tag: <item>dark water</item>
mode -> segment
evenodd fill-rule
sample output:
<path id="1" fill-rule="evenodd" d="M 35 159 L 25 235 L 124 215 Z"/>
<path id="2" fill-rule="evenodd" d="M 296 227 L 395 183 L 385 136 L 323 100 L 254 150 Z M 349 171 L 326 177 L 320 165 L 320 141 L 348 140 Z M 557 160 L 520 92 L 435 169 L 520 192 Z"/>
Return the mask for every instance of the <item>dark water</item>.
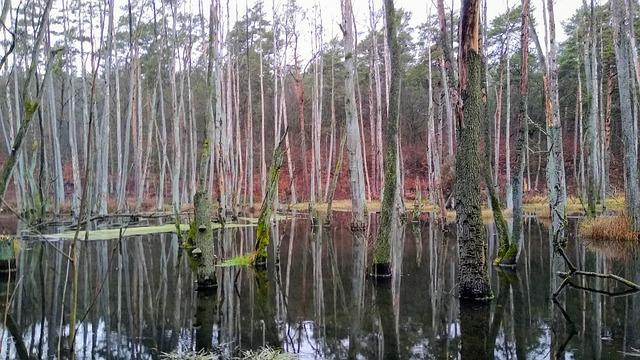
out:
<path id="1" fill-rule="evenodd" d="M 157 359 L 162 352 L 213 349 L 228 358 L 243 349 L 255 349 L 268 345 L 299 354 L 300 358 L 417 359 L 516 359 L 574 358 L 579 359 L 620 359 L 637 355 L 640 348 L 640 295 L 615 297 L 569 288 L 554 303 L 550 296 L 559 283 L 555 272 L 565 270 L 562 260 L 551 255 L 548 228 L 532 218 L 526 221 L 516 272 L 491 268 L 491 283 L 496 298 L 488 305 L 460 304 L 455 291 L 456 243 L 453 232 L 443 234 L 432 221 L 406 225 L 392 251 L 394 281 L 375 283 L 365 277 L 369 238 L 354 238 L 348 227 L 349 216 L 339 215 L 333 228 L 312 228 L 307 219 L 284 220 L 272 228 L 276 239 L 270 251 L 280 249 L 279 267 L 271 259 L 266 273 L 228 268 L 218 269 L 218 289 L 211 295 L 194 292 L 194 276 L 174 234 L 129 237 L 121 241 L 91 241 L 80 244 L 78 316 L 81 320 L 74 349 L 81 359 Z M 18 358 L 16 341 L 21 341 L 33 358 L 59 358 L 59 350 L 67 345 L 70 284 L 67 279 L 69 242 L 61 241 L 50 243 L 35 240 L 23 242 L 16 274 L 0 283 L 1 303 L 10 302 L 8 317 L 13 326 L 2 326 L 0 359 Z M 575 239 L 575 219 L 571 225 L 567 254 L 580 269 L 615 273 L 640 283 L 640 261 L 627 249 L 592 250 Z M 240 228 L 217 232 L 220 241 L 219 258 L 225 258 L 253 248 L 254 228 Z M 580 285 L 616 290 L 616 286 L 607 279 L 580 281 Z M 494 252 L 494 243 L 490 240 L 489 251 Z M 490 236 L 494 226 L 487 225 Z"/>

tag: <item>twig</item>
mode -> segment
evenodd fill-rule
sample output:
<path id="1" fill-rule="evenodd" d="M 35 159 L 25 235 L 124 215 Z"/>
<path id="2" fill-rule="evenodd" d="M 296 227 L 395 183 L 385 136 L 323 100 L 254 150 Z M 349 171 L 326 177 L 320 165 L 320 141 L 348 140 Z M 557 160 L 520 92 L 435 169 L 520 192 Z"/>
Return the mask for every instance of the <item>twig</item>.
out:
<path id="1" fill-rule="evenodd" d="M 588 291 L 600 293 L 610 296 L 620 296 L 627 295 L 638 292 L 640 291 L 640 285 L 614 274 L 608 273 L 602 273 L 579 270 L 575 267 L 565 254 L 564 250 L 561 246 L 557 246 L 556 250 L 562 257 L 569 268 L 569 272 L 558 272 L 558 275 L 564 279 L 553 295 L 555 299 L 566 285 L 570 285 L 575 288 Z M 571 283 L 571 279 L 575 276 L 580 276 L 601 278 L 614 280 L 627 286 L 630 290 L 615 293 L 603 290 L 585 287 Z"/>

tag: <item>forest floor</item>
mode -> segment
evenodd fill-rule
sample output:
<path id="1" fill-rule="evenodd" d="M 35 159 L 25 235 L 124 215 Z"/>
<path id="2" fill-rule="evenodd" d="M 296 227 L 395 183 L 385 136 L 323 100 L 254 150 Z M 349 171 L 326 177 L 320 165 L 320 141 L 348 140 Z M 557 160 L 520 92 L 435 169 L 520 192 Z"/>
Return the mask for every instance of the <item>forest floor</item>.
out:
<path id="1" fill-rule="evenodd" d="M 549 218 L 549 206 L 547 197 L 541 196 L 534 196 L 524 199 L 524 209 L 525 213 L 535 215 L 542 218 Z M 616 196 L 606 199 L 604 206 L 604 210 L 614 212 L 618 212 L 624 210 L 624 198 L 621 196 Z M 584 213 L 586 205 L 581 202 L 579 198 L 575 197 L 570 197 L 567 202 L 567 213 Z M 351 211 L 351 199 L 345 199 L 343 200 L 334 200 L 332 206 L 333 211 Z M 367 210 L 370 212 L 380 212 L 380 201 L 376 200 L 367 202 Z M 437 206 L 424 201 L 420 212 L 438 212 Z M 291 205 L 290 210 L 307 211 L 309 208 L 309 203 L 304 202 Z M 492 220 L 492 211 L 487 207 L 483 207 L 482 214 L 484 220 Z M 408 212 L 412 211 L 415 206 L 415 201 L 410 199 L 405 199 L 405 205 Z M 327 208 L 327 203 L 317 203 L 316 210 L 320 212 L 326 212 Z M 447 218 L 455 219 L 455 210 L 448 208 L 446 212 Z M 503 210 L 504 217 L 511 217 L 511 210 Z M 598 211 L 603 210 L 602 204 L 597 206 Z"/>

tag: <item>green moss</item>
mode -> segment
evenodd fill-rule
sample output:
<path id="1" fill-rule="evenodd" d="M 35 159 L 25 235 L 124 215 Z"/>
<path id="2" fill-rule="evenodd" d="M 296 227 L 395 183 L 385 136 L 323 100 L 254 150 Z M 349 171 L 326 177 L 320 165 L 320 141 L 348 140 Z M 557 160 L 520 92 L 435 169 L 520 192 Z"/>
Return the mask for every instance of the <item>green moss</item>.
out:
<path id="1" fill-rule="evenodd" d="M 221 263 L 216 265 L 218 267 L 225 267 L 246 266 L 250 266 L 255 262 L 256 252 L 250 252 L 252 253 L 236 256 L 225 260 Z"/>
<path id="2" fill-rule="evenodd" d="M 26 121 L 30 120 L 35 112 L 37 111 L 39 104 L 37 101 L 25 100 L 24 108 L 25 112 L 25 119 Z"/>

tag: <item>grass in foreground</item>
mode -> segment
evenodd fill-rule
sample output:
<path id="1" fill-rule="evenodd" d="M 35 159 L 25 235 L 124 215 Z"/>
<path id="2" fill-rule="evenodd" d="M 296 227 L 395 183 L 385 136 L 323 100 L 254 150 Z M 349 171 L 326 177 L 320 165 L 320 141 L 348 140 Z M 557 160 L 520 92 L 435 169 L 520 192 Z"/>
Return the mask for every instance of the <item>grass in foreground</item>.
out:
<path id="1" fill-rule="evenodd" d="M 242 352 L 240 356 L 234 357 L 231 359 L 238 360 L 288 360 L 297 359 L 297 357 L 291 354 L 284 353 L 281 351 L 267 346 L 255 351 L 251 350 Z M 162 353 L 159 359 L 166 360 L 216 360 L 223 359 L 222 356 L 202 350 L 197 352 L 193 351 L 180 353 L 176 352 L 168 353 Z"/>
<path id="2" fill-rule="evenodd" d="M 582 238 L 594 241 L 619 242 L 634 242 L 638 240 L 640 233 L 632 229 L 631 223 L 627 216 L 623 214 L 622 215 L 610 216 L 602 216 L 592 219 L 588 219 L 581 222 L 579 231 Z"/>

